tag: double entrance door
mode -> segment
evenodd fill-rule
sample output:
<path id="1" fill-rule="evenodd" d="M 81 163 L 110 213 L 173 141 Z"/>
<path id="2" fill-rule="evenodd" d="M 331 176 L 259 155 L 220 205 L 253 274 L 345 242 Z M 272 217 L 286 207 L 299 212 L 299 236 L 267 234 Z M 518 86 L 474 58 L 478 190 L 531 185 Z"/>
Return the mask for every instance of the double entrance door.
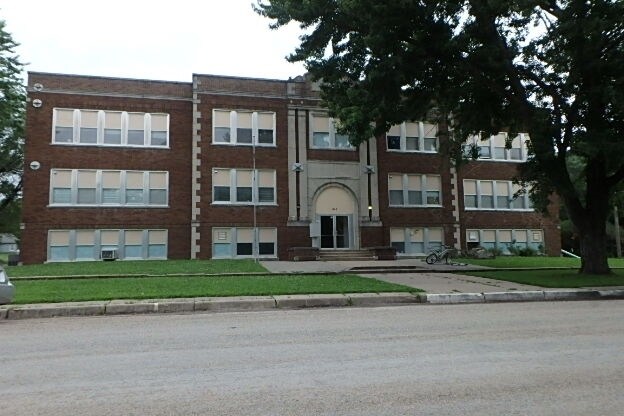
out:
<path id="1" fill-rule="evenodd" d="M 349 215 L 320 215 L 321 241 L 321 249 L 350 249 L 350 236 Z"/>

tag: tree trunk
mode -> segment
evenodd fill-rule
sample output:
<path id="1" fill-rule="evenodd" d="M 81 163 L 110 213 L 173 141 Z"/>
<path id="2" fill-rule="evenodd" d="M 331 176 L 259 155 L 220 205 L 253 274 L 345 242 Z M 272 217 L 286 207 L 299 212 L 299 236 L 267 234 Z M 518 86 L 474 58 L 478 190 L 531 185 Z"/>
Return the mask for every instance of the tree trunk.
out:
<path id="1" fill-rule="evenodd" d="M 602 275 L 611 273 L 608 263 L 607 250 L 606 217 L 600 218 L 593 217 L 584 223 L 583 229 L 580 229 L 581 239 L 580 243 L 581 251 L 581 266 L 580 273 L 589 274 Z M 599 214 L 597 217 L 601 217 Z"/>

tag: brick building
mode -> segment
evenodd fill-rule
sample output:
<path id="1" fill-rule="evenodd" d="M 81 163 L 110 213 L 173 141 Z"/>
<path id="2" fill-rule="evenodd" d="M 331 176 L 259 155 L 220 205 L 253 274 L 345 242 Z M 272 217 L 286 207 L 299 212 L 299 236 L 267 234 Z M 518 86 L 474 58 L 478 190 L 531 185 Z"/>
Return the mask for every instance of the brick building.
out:
<path id="1" fill-rule="evenodd" d="M 38 73 L 30 72 L 28 86 L 27 132 L 25 154 L 22 261 L 28 263 L 101 259 L 103 255 L 126 259 L 246 258 L 251 257 L 287 259 L 291 247 L 313 247 L 330 251 L 394 245 L 401 255 L 422 255 L 433 245 L 442 243 L 463 248 L 478 245 L 506 250 L 510 244 L 543 249 L 556 256 L 560 248 L 557 216 L 544 217 L 534 212 L 527 197 L 512 198 L 517 190 L 511 181 L 518 163 L 526 159 L 526 136 L 514 138 L 511 149 L 505 148 L 502 134 L 480 144 L 482 158 L 457 170 L 438 150 L 444 137 L 433 123 L 410 121 L 394 127 L 384 137 L 374 138 L 355 149 L 319 105 L 318 88 L 304 77 L 284 81 L 195 74 L 189 83 Z"/>

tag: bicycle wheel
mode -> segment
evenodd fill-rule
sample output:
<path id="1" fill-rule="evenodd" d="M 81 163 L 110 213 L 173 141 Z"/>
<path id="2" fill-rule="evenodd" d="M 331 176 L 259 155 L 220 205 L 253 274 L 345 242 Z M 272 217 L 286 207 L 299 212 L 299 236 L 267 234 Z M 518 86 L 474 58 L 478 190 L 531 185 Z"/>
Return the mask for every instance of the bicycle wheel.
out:
<path id="1" fill-rule="evenodd" d="M 431 253 L 425 258 L 426 263 L 431 265 L 437 262 L 438 261 L 438 257 L 435 253 Z"/>

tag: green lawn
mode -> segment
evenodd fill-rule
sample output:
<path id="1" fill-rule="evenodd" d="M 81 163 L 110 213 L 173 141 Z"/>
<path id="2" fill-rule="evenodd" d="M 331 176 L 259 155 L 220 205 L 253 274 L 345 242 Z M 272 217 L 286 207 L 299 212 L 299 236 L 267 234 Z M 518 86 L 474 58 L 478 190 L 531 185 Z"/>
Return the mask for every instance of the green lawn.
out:
<path id="1" fill-rule="evenodd" d="M 624 270 L 614 270 L 613 274 L 604 276 L 597 276 L 580 274 L 573 270 L 542 270 L 508 271 L 502 270 L 494 271 L 490 271 L 468 272 L 463 274 L 513 282 L 550 288 L 569 288 L 609 286 L 624 286 Z"/>
<path id="2" fill-rule="evenodd" d="M 0 264 L 7 264 L 8 262 L 8 253 L 0 253 Z"/>
<path id="3" fill-rule="evenodd" d="M 108 275 L 155 275 L 178 274 L 216 274 L 231 273 L 268 272 L 265 268 L 252 260 L 148 260 L 146 261 L 120 261 L 102 262 L 104 261 L 54 263 L 7 267 L 7 273 L 11 276 L 19 277 L 34 276 L 85 276 Z"/>
<path id="4" fill-rule="evenodd" d="M 509 256 L 499 256 L 493 259 L 481 259 L 461 258 L 453 259 L 453 261 L 464 263 L 500 268 L 544 267 L 561 267 L 580 268 L 581 263 L 580 259 L 576 259 L 567 257 L 551 257 L 539 256 L 531 257 Z M 610 267 L 624 267 L 624 258 L 610 258 L 609 263 Z"/>
<path id="5" fill-rule="evenodd" d="M 267 276 L 181 277 L 121 278 L 99 279 L 65 279 L 14 281 L 16 292 L 15 304 L 124 299 L 146 299 L 199 297 L 280 295 L 285 294 L 395 292 L 416 292 L 420 290 L 373 279 L 350 275 L 265 275 Z"/>

